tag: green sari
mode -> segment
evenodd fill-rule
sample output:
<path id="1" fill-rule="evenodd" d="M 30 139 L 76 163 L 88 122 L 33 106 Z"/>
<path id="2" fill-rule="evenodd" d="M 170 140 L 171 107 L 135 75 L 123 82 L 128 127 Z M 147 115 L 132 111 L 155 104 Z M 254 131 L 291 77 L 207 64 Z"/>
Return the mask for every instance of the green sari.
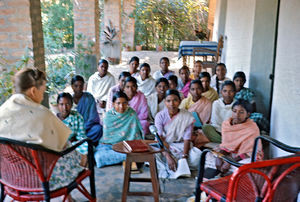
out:
<path id="1" fill-rule="evenodd" d="M 103 136 L 100 140 L 100 143 L 109 144 L 114 144 L 122 141 L 139 139 L 143 139 L 143 130 L 139 120 L 136 113 L 133 109 L 129 107 L 124 113 L 118 113 L 114 108 L 106 112 L 105 116 L 103 120 Z"/>

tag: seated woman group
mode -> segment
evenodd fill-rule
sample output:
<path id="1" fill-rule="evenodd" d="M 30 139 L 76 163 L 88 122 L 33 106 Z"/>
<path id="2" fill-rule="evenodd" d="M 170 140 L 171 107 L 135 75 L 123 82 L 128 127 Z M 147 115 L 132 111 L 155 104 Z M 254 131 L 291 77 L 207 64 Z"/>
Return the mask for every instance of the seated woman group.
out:
<path id="1" fill-rule="evenodd" d="M 66 135 L 70 142 L 78 141 L 86 136 L 92 139 L 98 145 L 95 152 L 95 159 L 98 167 L 119 163 L 125 160 L 125 155 L 117 153 L 112 150 L 112 145 L 121 141 L 147 138 L 150 122 L 154 123 L 159 133 L 170 152 L 165 152 L 157 158 L 160 177 L 166 177 L 176 169 L 176 161 L 181 158 L 188 158 L 190 164 L 190 149 L 194 146 L 200 147 L 192 137 L 195 133 L 200 134 L 210 141 L 224 144 L 223 129 L 225 121 L 233 116 L 232 109 L 236 98 L 249 98 L 251 93 L 243 87 L 243 83 L 236 81 L 243 76 L 240 72 L 232 81 L 225 81 L 226 67 L 222 64 L 218 64 L 217 68 L 220 74 L 216 82 L 221 98 L 218 98 L 218 94 L 210 84 L 211 78 L 207 72 L 198 72 L 202 67 L 202 63 L 197 62 L 199 67 L 192 72 L 195 80 L 191 80 L 188 67 L 184 66 L 179 70 L 180 78 L 179 82 L 173 72 L 169 70 L 169 61 L 166 57 L 160 60 L 161 71 L 155 72 L 156 81 L 150 75 L 150 66 L 146 63 L 141 65 L 138 72 L 136 65 L 139 61 L 135 58 L 131 61 L 132 65 L 131 73 L 122 71 L 119 78 L 119 84 L 108 89 L 106 111 L 101 124 L 94 96 L 84 90 L 84 78 L 78 75 L 73 77 L 71 83 L 75 95 L 65 94 L 60 94 L 57 100 L 60 112 L 56 115 L 72 130 L 72 135 Z M 78 151 L 84 156 L 86 152 L 87 145 L 82 145 Z M 242 129 L 249 126 L 241 124 Z M 253 95 L 251 103 L 254 107 Z M 221 79 L 223 83 L 219 87 Z"/>

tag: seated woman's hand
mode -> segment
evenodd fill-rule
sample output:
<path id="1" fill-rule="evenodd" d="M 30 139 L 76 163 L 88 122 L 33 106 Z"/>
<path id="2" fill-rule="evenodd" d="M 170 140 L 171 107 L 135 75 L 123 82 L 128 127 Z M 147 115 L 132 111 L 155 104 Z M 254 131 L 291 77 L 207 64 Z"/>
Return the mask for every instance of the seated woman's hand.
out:
<path id="1" fill-rule="evenodd" d="M 221 172 L 223 173 L 227 173 L 229 170 L 231 165 L 227 162 L 225 161 L 223 161 L 223 163 L 220 169 Z"/>
<path id="2" fill-rule="evenodd" d="M 177 167 L 177 163 L 174 159 L 170 154 L 167 154 L 166 157 L 169 169 L 173 171 L 176 171 Z"/>
<path id="3" fill-rule="evenodd" d="M 217 157 L 216 160 L 216 166 L 217 170 L 220 170 L 221 171 L 223 163 L 224 163 L 222 159 L 222 158 Z"/>

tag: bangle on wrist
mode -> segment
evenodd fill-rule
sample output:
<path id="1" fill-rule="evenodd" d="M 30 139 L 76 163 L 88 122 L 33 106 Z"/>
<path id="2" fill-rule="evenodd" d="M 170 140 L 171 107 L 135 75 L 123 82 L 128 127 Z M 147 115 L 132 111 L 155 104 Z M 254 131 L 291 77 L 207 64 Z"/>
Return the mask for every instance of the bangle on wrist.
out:
<path id="1" fill-rule="evenodd" d="M 187 158 L 188 156 L 188 154 L 184 154 L 183 153 L 182 158 Z"/>

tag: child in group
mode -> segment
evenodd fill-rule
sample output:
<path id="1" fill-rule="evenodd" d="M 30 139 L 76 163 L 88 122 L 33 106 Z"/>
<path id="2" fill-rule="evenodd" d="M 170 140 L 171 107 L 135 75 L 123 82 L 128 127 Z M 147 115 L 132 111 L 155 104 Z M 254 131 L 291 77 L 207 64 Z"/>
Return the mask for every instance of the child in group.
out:
<path id="1" fill-rule="evenodd" d="M 98 71 L 96 72 L 89 78 L 87 88 L 87 92 L 91 93 L 94 97 L 96 102 L 100 104 L 98 106 L 97 104 L 97 109 L 98 113 L 102 113 L 102 111 L 105 111 L 107 97 L 109 89 L 115 85 L 115 79 L 113 75 L 109 72 L 108 71 L 108 67 L 109 65 L 107 60 L 103 59 L 101 59 L 98 64 Z"/>
<path id="2" fill-rule="evenodd" d="M 150 65 L 147 63 L 142 63 L 140 67 L 139 76 L 136 77 L 138 88 L 139 92 L 140 91 L 147 97 L 151 94 L 155 92 L 156 91 L 155 88 L 156 81 L 152 78 L 150 74 L 151 70 Z"/>
<path id="3" fill-rule="evenodd" d="M 129 62 L 129 71 L 132 77 L 138 78 L 136 77 L 139 76 L 139 69 L 138 71 L 139 63 L 139 58 L 136 56 L 135 56 L 131 58 Z"/>
<path id="4" fill-rule="evenodd" d="M 226 70 L 226 65 L 223 63 L 218 63 L 216 66 L 216 73 L 215 75 L 211 77 L 211 87 L 215 89 L 221 98 L 221 96 L 222 96 L 220 91 L 221 87 L 221 86 L 226 80 L 230 80 L 230 78 L 226 77 L 227 69 Z"/>
<path id="5" fill-rule="evenodd" d="M 156 80 L 162 77 L 168 78 L 169 76 L 174 74 L 174 71 L 169 70 L 170 63 L 169 58 L 165 57 L 162 57 L 160 60 L 160 66 L 161 70 L 159 70 L 155 72 L 154 71 L 153 78 Z"/>
<path id="6" fill-rule="evenodd" d="M 169 85 L 169 89 L 178 90 L 178 77 L 175 75 L 170 75 L 168 78 Z M 184 96 L 182 92 L 178 91 L 180 95 L 181 99 L 184 99 Z"/>
<path id="7" fill-rule="evenodd" d="M 191 83 L 191 79 L 189 78 L 190 72 L 188 67 L 187 66 L 183 66 L 183 67 L 179 69 L 179 76 L 180 76 L 178 88 L 183 94 L 185 98 L 188 96 L 190 83 Z"/>
<path id="8" fill-rule="evenodd" d="M 222 125 L 223 121 L 224 121 L 231 117 L 232 113 L 232 107 L 236 90 L 234 83 L 231 81 L 226 81 L 222 84 L 221 89 L 222 97 L 217 100 L 213 102 L 211 118 L 211 124 L 207 124 L 202 127 L 202 129 L 207 138 L 212 142 L 219 143 L 221 143 L 221 137 Z"/>
<path id="9" fill-rule="evenodd" d="M 211 87 L 210 86 L 211 77 L 209 73 L 207 72 L 201 72 L 200 75 L 200 80 L 202 84 L 203 88 L 202 96 L 206 97 L 208 99 L 212 102 L 213 102 L 218 99 L 219 99 L 219 96 L 217 92 Z"/>
<path id="10" fill-rule="evenodd" d="M 190 73 L 190 77 L 192 80 L 199 79 L 199 76 L 202 71 L 203 67 L 203 65 L 202 61 L 198 60 L 197 60 L 194 65 L 193 70 L 191 75 Z"/>
<path id="11" fill-rule="evenodd" d="M 110 88 L 109 91 L 107 101 L 106 107 L 106 111 L 111 110 L 109 109 L 113 108 L 113 104 L 112 99 L 114 94 L 119 91 L 123 91 L 125 80 L 126 78 L 131 76 L 132 75 L 128 72 L 124 71 L 119 75 L 118 82 L 118 84 Z"/>

